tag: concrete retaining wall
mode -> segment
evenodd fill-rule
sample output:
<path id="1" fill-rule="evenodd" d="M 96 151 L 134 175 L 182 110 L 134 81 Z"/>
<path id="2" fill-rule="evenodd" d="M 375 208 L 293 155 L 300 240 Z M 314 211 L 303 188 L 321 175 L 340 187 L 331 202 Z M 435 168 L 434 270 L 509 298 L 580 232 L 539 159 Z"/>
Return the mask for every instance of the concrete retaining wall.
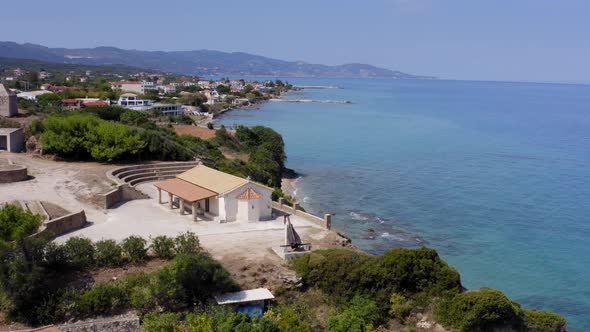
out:
<path id="1" fill-rule="evenodd" d="M 323 228 L 330 230 L 332 222 L 332 215 L 327 214 L 322 218 L 297 209 L 298 205 L 296 202 L 293 207 L 292 207 L 287 204 L 283 203 L 283 199 L 281 197 L 278 202 L 272 201 L 272 207 L 280 211 L 300 217 L 317 225 Z"/>
<path id="2" fill-rule="evenodd" d="M 12 168 L 8 169 L 4 169 L 0 170 L 0 183 L 9 183 L 27 180 L 28 179 L 28 175 L 27 168 L 23 166 L 13 166 Z"/>
<path id="3" fill-rule="evenodd" d="M 61 332 L 97 332 L 101 331 L 110 332 L 131 332 L 142 331 L 140 327 L 140 322 L 138 317 L 125 317 L 123 318 L 108 319 L 88 321 L 70 324 L 60 325 L 58 326 Z"/>
<path id="4" fill-rule="evenodd" d="M 44 228 L 36 235 L 47 235 L 53 237 L 61 235 L 83 227 L 86 225 L 87 221 L 86 216 L 84 210 L 74 213 L 73 213 L 60 217 L 44 222 L 42 226 Z"/>
<path id="5" fill-rule="evenodd" d="M 104 209 L 108 209 L 118 203 L 125 201 L 137 199 L 145 199 L 150 197 L 138 191 L 133 188 L 128 184 L 121 184 L 111 191 L 104 194 L 98 194 L 94 199 L 95 204 Z"/>

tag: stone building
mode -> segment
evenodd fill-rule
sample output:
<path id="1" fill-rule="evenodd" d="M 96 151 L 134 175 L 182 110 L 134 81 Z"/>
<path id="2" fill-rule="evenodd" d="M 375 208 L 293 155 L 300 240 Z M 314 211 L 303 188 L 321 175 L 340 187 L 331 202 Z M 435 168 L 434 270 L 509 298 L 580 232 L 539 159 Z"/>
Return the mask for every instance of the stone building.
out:
<path id="1" fill-rule="evenodd" d="M 18 112 L 18 105 L 17 107 L 18 102 L 16 94 L 2 84 L 0 84 L 0 116 L 7 117 L 15 116 Z"/>
<path id="2" fill-rule="evenodd" d="M 5 150 L 9 152 L 22 152 L 24 149 L 24 130 L 21 128 L 0 128 L 0 150 Z"/>

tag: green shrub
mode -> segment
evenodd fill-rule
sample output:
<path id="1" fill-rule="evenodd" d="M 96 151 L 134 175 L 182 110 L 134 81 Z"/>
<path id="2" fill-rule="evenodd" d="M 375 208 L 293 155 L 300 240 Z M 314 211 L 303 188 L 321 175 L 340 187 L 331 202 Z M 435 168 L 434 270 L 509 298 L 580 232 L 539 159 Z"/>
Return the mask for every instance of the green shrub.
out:
<path id="1" fill-rule="evenodd" d="M 0 249 L 4 247 L 8 246 L 8 242 L 17 241 L 21 241 L 26 237 L 36 232 L 41 224 L 43 217 L 24 210 L 21 208 L 11 204 L 8 204 L 0 208 Z"/>
<path id="2" fill-rule="evenodd" d="M 187 327 L 189 332 L 215 332 L 216 330 L 214 324 L 213 319 L 210 314 L 204 313 L 190 313 L 186 315 L 186 321 Z"/>
<path id="3" fill-rule="evenodd" d="M 332 316 L 328 320 L 328 330 L 332 332 L 365 331 L 367 327 L 379 322 L 381 318 L 379 314 L 380 311 L 376 303 L 372 300 L 365 297 L 355 296 L 348 307 L 340 314 Z"/>
<path id="4" fill-rule="evenodd" d="M 172 262 L 158 271 L 155 277 L 154 294 L 162 304 L 171 308 L 184 305 L 192 305 L 196 303 L 203 303 L 214 295 L 226 291 L 235 289 L 235 285 L 231 279 L 229 273 L 216 261 L 211 258 L 201 255 L 185 255 L 181 254 L 176 256 Z"/>
<path id="5" fill-rule="evenodd" d="M 170 259 L 174 257 L 175 253 L 174 249 L 175 247 L 175 242 L 172 238 L 165 236 L 158 236 L 152 239 L 151 247 L 155 256 L 164 259 Z"/>
<path id="6" fill-rule="evenodd" d="M 60 245 L 53 242 L 49 242 L 45 247 L 45 252 L 44 259 L 45 263 L 50 269 L 55 270 L 60 270 L 64 268 L 68 265 L 68 253 L 64 245 Z"/>
<path id="7" fill-rule="evenodd" d="M 362 294 L 374 298 L 384 312 L 389 310 L 388 304 L 392 293 L 401 293 L 409 295 L 420 293 L 435 295 L 456 294 L 461 288 L 459 274 L 451 268 L 437 255 L 436 251 L 427 248 L 413 249 L 398 248 L 386 252 L 381 256 L 374 257 L 364 253 L 343 249 L 318 250 L 293 260 L 293 266 L 296 271 L 307 283 L 320 289 L 328 294 L 338 303 L 345 303 L 351 299 L 357 294 Z"/>
<path id="8" fill-rule="evenodd" d="M 122 247 L 125 253 L 131 262 L 135 263 L 144 262 L 147 258 L 147 253 L 146 242 L 143 238 L 136 236 L 130 236 L 122 242 Z"/>
<path id="9" fill-rule="evenodd" d="M 175 246 L 175 250 L 177 254 L 185 254 L 187 255 L 192 254 L 196 254 L 200 253 L 201 249 L 200 244 L 198 237 L 193 233 L 189 231 L 177 236 L 174 240 Z"/>
<path id="10" fill-rule="evenodd" d="M 56 322 L 63 321 L 70 315 L 78 303 L 80 296 L 80 292 L 75 289 L 67 288 L 69 289 L 62 289 L 50 294 L 42 299 L 40 299 L 32 314 L 28 313 L 29 315 L 34 317 L 38 324 L 48 325 Z"/>
<path id="11" fill-rule="evenodd" d="M 390 300 L 391 305 L 389 313 L 392 317 L 400 321 L 400 322 L 404 322 L 405 318 L 410 314 L 413 307 L 413 301 L 400 294 L 394 293 Z"/>
<path id="12" fill-rule="evenodd" d="M 436 307 L 435 314 L 437 321 L 447 327 L 451 327 L 461 331 L 469 331 L 473 329 L 479 328 L 483 330 L 488 330 L 496 326 L 509 324 L 515 326 L 520 325 L 522 312 L 519 305 L 511 301 L 501 292 L 497 290 L 487 288 L 483 288 L 477 291 L 471 291 L 455 295 L 454 297 L 442 300 Z"/>
<path id="13" fill-rule="evenodd" d="M 94 262 L 95 248 L 91 240 L 86 238 L 77 237 L 73 237 L 68 239 L 64 245 L 64 248 L 70 265 L 76 268 L 80 269 L 85 268 L 91 266 Z"/>
<path id="14" fill-rule="evenodd" d="M 207 128 L 211 130 L 215 129 L 214 128 L 214 126 L 212 122 L 208 122 L 207 124 Z"/>
<path id="15" fill-rule="evenodd" d="M 128 303 L 127 295 L 123 289 L 118 284 L 112 283 L 102 283 L 95 286 L 91 289 L 82 294 L 78 303 L 78 309 L 80 314 L 85 315 L 92 316 L 112 314 L 126 307 Z"/>
<path id="16" fill-rule="evenodd" d="M 118 266 L 122 263 L 123 259 L 122 254 L 122 247 L 113 240 L 103 240 L 96 242 L 96 252 L 95 257 L 97 265 L 102 266 Z"/>
<path id="17" fill-rule="evenodd" d="M 156 299 L 152 291 L 154 275 L 142 272 L 128 274 L 120 280 L 120 287 L 125 290 L 131 306 L 141 312 L 148 312 L 152 310 L 156 307 Z"/>
<path id="18" fill-rule="evenodd" d="M 184 328 L 183 324 L 181 320 L 181 315 L 178 313 L 149 313 L 143 317 L 143 321 L 141 325 L 142 329 L 146 332 L 183 332 Z"/>
<path id="19" fill-rule="evenodd" d="M 566 320 L 561 315 L 552 312 L 541 310 L 526 309 L 528 310 L 524 310 L 525 325 L 528 332 L 566 332 Z"/>
<path id="20" fill-rule="evenodd" d="M 295 311 L 288 307 L 284 306 L 278 306 L 265 313 L 265 317 L 275 321 L 278 325 L 279 331 L 284 332 L 311 332 L 310 326 L 303 320 L 299 317 Z"/>

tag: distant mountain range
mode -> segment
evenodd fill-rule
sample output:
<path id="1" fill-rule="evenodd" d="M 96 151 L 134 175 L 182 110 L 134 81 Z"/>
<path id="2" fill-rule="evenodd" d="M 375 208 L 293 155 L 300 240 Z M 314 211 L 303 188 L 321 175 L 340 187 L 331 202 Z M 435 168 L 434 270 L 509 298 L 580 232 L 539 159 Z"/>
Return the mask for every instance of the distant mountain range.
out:
<path id="1" fill-rule="evenodd" d="M 240 52 L 229 53 L 225 52 L 206 50 L 164 52 L 158 51 L 125 50 L 113 47 L 102 47 L 78 49 L 52 48 L 29 43 L 21 44 L 13 42 L 0 42 L 0 57 L 38 60 L 47 62 L 94 65 L 109 65 L 118 64 L 180 74 L 204 76 L 262 76 L 285 77 L 367 77 L 405 79 L 432 79 L 433 77 L 418 76 L 364 64 L 355 63 L 333 66 L 279 60 Z"/>

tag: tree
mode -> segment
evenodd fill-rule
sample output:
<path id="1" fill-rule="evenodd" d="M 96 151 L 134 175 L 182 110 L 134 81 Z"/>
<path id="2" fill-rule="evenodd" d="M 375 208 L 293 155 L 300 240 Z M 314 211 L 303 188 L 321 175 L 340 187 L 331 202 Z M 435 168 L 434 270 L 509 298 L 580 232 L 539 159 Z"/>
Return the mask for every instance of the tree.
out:
<path id="1" fill-rule="evenodd" d="M 181 98 L 180 97 L 180 102 L 184 105 L 200 106 L 206 102 L 207 102 L 207 97 L 204 95 L 200 93 L 193 93 L 189 94 L 183 94 Z"/>
<path id="2" fill-rule="evenodd" d="M 46 111 L 52 108 L 56 108 L 61 106 L 62 97 L 60 95 L 52 93 L 47 93 L 37 97 L 37 101 L 39 106 L 42 110 Z"/>
<path id="3" fill-rule="evenodd" d="M 216 91 L 220 94 L 227 94 L 231 93 L 231 91 L 230 87 L 227 86 L 222 84 L 220 84 L 216 87 Z"/>
<path id="4" fill-rule="evenodd" d="M 86 147 L 92 157 L 97 160 L 111 161 L 115 159 L 119 159 L 126 155 L 137 155 L 145 146 L 145 142 L 142 141 L 141 136 L 134 131 L 130 130 L 127 126 L 111 122 L 104 121 L 100 121 L 95 128 L 87 133 L 86 138 Z"/>

